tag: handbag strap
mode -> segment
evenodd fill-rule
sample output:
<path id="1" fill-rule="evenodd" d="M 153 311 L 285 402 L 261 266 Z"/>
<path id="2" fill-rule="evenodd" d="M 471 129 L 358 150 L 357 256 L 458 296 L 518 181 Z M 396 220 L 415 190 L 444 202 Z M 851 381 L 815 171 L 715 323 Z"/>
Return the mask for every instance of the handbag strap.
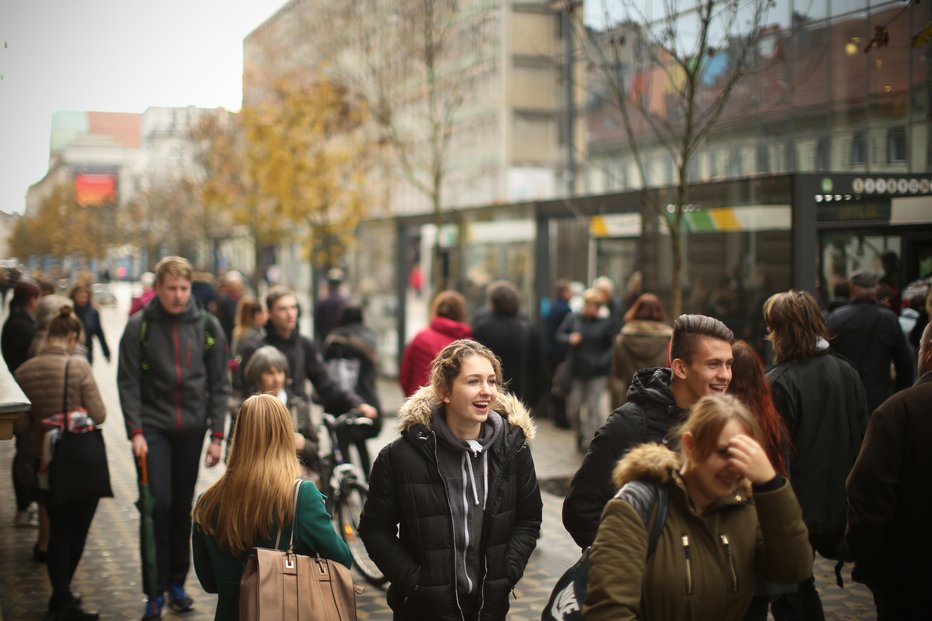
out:
<path id="1" fill-rule="evenodd" d="M 61 441 L 67 434 L 69 426 L 68 393 L 68 369 L 70 362 L 70 354 L 66 359 L 66 363 L 64 369 L 64 379 L 63 400 L 62 411 L 63 421 L 62 432 L 60 436 Z"/>
<path id="2" fill-rule="evenodd" d="M 300 487 L 303 479 L 295 479 L 293 496 L 294 500 L 293 517 L 288 552 L 293 554 L 293 541 L 294 531 L 297 514 L 298 499 L 300 492 Z M 275 545 L 275 549 L 278 550 L 280 545 L 281 533 L 285 525 L 279 529 L 276 535 Z"/>

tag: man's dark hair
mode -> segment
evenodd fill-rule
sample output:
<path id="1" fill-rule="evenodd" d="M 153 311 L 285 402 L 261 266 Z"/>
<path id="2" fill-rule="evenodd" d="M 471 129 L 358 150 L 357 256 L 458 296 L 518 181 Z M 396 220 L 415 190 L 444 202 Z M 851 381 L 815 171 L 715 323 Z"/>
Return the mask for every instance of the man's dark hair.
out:
<path id="1" fill-rule="evenodd" d="M 669 360 L 680 359 L 689 364 L 696 350 L 699 339 L 703 337 L 708 337 L 725 341 L 730 344 L 734 344 L 734 334 L 724 323 L 712 317 L 701 315 L 688 315 L 684 314 L 675 319 Z"/>
<path id="2" fill-rule="evenodd" d="M 494 311 L 500 314 L 511 316 L 517 315 L 520 304 L 520 300 L 518 292 L 515 286 L 511 283 L 507 281 L 501 280 L 493 283 L 489 286 L 488 297 L 491 307 Z"/>

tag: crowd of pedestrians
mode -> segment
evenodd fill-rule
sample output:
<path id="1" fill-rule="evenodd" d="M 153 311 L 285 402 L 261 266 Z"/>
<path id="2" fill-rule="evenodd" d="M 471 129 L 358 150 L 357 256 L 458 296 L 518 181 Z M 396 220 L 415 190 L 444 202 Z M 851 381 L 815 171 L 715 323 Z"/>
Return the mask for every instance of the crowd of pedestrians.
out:
<path id="1" fill-rule="evenodd" d="M 682 314 L 671 322 L 661 301 L 635 273 L 619 298 L 610 279 L 600 276 L 588 290 L 561 279 L 538 325 L 521 308 L 521 292 L 509 281 L 490 282 L 484 304 L 471 313 L 457 290 L 440 291 L 431 302 L 429 323 L 405 345 L 397 373 L 407 400 L 397 414 L 401 434 L 370 463 L 366 441 L 378 434 L 385 414 L 378 393 L 379 335 L 365 323 L 363 307 L 348 295 L 343 271 L 331 270 L 314 312 L 314 339 L 300 333 L 298 300 L 293 290 L 276 284 L 260 300 L 235 271 L 214 282 L 181 257 L 166 257 L 145 276 L 118 347 L 117 386 L 128 439 L 154 498 L 153 573 L 143 569 L 146 621 L 196 606 L 184 587 L 192 559 L 204 590 L 218 594 L 216 619 L 237 619 L 239 575 L 252 547 L 294 537 L 296 552 L 314 552 L 350 567 L 351 557 L 329 519 L 318 486 L 319 440 L 312 410 L 359 415 L 374 422 L 339 440 L 344 455 L 354 446 L 369 490 L 358 531 L 372 560 L 391 582 L 386 599 L 397 619 L 503 619 L 541 530 L 542 504 L 531 451 L 535 414 L 572 429 L 582 458 L 562 506 L 563 525 L 590 560 L 587 597 L 573 605 L 587 618 L 824 619 L 813 575 L 814 555 L 854 563 L 853 578 L 871 587 L 880 619 L 927 619 L 921 588 L 929 580 L 922 527 L 932 499 L 922 478 L 929 462 L 929 373 L 932 368 L 932 332 L 923 295 L 901 296 L 896 283 L 862 269 L 848 279 L 848 299 L 826 304 L 804 291 L 773 292 L 766 278 L 746 311 L 727 287 L 711 296 L 705 314 Z M 2 337 L 2 356 L 33 404 L 33 412 L 17 421 L 14 472 L 18 525 L 38 524 L 34 560 L 46 563 L 53 591 L 48 607 L 52 619 L 96 620 L 70 587 L 99 498 L 52 504 L 48 479 L 49 433 L 55 415 L 81 410 L 91 430 L 107 416 L 91 372 L 95 341 L 109 364 L 110 354 L 89 282 L 78 282 L 66 297 L 45 295 L 37 282 L 16 281 Z M 195 503 L 194 492 L 206 441 L 205 466 L 226 462 L 225 472 Z"/>

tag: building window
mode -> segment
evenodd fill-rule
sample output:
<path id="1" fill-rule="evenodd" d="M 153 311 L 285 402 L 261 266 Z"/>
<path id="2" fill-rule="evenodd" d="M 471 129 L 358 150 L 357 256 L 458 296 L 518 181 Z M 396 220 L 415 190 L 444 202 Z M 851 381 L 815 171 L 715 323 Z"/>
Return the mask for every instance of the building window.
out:
<path id="1" fill-rule="evenodd" d="M 796 150 L 795 143 L 791 140 L 784 143 L 784 170 L 787 172 L 794 172 L 796 169 Z"/>
<path id="2" fill-rule="evenodd" d="M 866 162 L 866 153 L 867 153 L 865 136 L 863 131 L 856 131 L 852 138 L 850 158 L 850 164 L 853 166 L 863 166 Z"/>
<path id="3" fill-rule="evenodd" d="M 769 154 L 770 156 L 769 143 L 762 142 L 757 145 L 757 173 L 769 173 L 770 163 Z"/>
<path id="4" fill-rule="evenodd" d="M 887 135 L 887 163 L 902 163 L 906 161 L 907 147 L 905 127 L 895 127 L 888 130 Z"/>
<path id="5" fill-rule="evenodd" d="M 820 137 L 816 145 L 814 167 L 816 171 L 825 171 L 829 169 L 829 139 L 826 137 Z"/>

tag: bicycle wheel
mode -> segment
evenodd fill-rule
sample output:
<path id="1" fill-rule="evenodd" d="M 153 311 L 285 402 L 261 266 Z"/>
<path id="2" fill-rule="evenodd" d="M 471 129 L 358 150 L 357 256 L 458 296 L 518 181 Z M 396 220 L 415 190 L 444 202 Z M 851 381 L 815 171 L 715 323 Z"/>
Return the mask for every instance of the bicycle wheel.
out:
<path id="1" fill-rule="evenodd" d="M 358 526 L 366 496 L 367 490 L 363 484 L 353 483 L 343 490 L 337 503 L 336 515 L 339 521 L 338 529 L 351 554 L 355 568 L 361 573 L 367 582 L 376 586 L 384 584 L 388 580 L 381 571 L 369 557 L 363 542 L 358 534 Z"/>

